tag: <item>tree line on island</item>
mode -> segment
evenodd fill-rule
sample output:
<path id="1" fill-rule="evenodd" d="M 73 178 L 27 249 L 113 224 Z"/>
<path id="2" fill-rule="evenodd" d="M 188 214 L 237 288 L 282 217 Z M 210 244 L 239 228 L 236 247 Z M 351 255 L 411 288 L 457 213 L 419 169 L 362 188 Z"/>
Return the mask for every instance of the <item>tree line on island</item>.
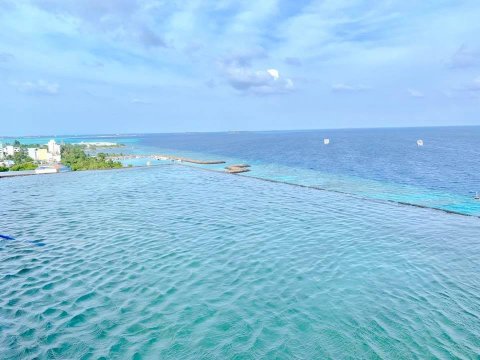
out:
<path id="1" fill-rule="evenodd" d="M 95 156 L 89 155 L 84 151 L 85 146 L 74 144 L 63 144 L 61 150 L 61 162 L 73 171 L 86 170 L 97 170 L 121 168 L 123 167 L 122 163 L 120 162 L 107 159 L 107 154 L 103 153 L 99 153 Z M 13 145 L 20 148 L 20 151 L 16 152 L 12 155 L 7 156 L 5 160 L 12 160 L 15 164 L 9 167 L 0 166 L 0 172 L 28 170 L 34 170 L 39 166 L 32 158 L 27 155 L 27 147 L 46 148 L 46 146 L 37 144 L 23 145 L 16 139 Z"/>
<path id="2" fill-rule="evenodd" d="M 90 156 L 85 153 L 82 146 L 78 145 L 67 144 L 62 146 L 61 155 L 63 164 L 70 167 L 71 171 L 86 170 L 92 170 L 107 169 L 122 168 L 123 166 L 121 162 L 111 160 L 107 158 L 107 154 L 103 153 L 99 153 L 95 156 Z"/>

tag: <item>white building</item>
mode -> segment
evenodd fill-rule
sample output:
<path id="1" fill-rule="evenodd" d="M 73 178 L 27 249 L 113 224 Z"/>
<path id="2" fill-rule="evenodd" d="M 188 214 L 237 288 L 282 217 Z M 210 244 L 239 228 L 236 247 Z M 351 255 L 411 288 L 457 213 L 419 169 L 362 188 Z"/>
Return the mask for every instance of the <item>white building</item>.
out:
<path id="1" fill-rule="evenodd" d="M 37 148 L 28 148 L 27 150 L 28 152 L 28 156 L 34 160 L 35 161 L 39 160 L 38 159 L 37 154 Z"/>
<path id="2" fill-rule="evenodd" d="M 48 142 L 48 152 L 53 155 L 60 155 L 61 151 L 61 145 L 56 143 L 53 139 Z"/>
<path id="3" fill-rule="evenodd" d="M 6 155 L 9 156 L 13 156 L 15 152 L 15 150 L 14 146 L 10 145 L 7 145 L 4 149 Z"/>
<path id="4" fill-rule="evenodd" d="M 15 164 L 14 161 L 10 160 L 3 160 L 1 161 L 0 162 L 0 166 L 5 167 L 10 167 L 14 165 Z"/>

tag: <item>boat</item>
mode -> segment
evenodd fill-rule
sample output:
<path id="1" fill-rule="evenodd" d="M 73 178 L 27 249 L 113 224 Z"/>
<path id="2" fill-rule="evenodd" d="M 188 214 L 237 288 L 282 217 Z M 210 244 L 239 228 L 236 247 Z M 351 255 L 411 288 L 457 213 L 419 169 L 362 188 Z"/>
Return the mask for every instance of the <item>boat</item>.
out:
<path id="1" fill-rule="evenodd" d="M 480 200 L 480 195 L 477 191 L 474 197 L 475 200 Z"/>
<path id="2" fill-rule="evenodd" d="M 51 174 L 69 171 L 70 169 L 67 167 L 60 164 L 57 164 L 53 165 L 40 166 L 36 169 L 35 170 L 35 174 Z"/>
<path id="3" fill-rule="evenodd" d="M 325 145 L 328 145 L 330 143 L 330 139 L 326 138 L 323 140 L 323 141 Z"/>
<path id="4" fill-rule="evenodd" d="M 58 173 L 59 171 L 57 168 L 48 166 L 39 166 L 35 171 L 36 174 L 47 174 Z"/>
<path id="5" fill-rule="evenodd" d="M 420 140 L 417 140 L 417 146 L 421 147 L 422 145 L 423 147 L 424 143 L 422 139 L 418 139 Z"/>

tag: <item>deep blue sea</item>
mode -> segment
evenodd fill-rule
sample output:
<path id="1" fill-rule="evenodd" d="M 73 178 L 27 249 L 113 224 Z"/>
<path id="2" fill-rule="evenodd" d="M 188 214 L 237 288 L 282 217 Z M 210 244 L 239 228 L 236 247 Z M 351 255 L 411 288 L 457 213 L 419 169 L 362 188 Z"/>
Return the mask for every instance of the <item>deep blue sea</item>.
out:
<path id="1" fill-rule="evenodd" d="M 478 359 L 480 352 L 480 206 L 473 196 L 480 188 L 480 128 L 448 128 L 168 134 L 72 137 L 56 137 L 66 142 L 93 141 L 119 141 L 127 146 L 109 151 L 137 154 L 160 153 L 251 164 L 252 171 L 241 177 L 205 169 L 222 171 L 225 164 L 198 168 L 158 161 L 155 166 L 0 179 L 0 268 L 0 359 L 237 359 Z M 50 139 L 31 138 L 19 140 L 34 143 Z M 146 159 L 135 159 L 135 165 L 145 165 Z M 424 147 L 417 147 L 416 140 L 424 139 Z"/>
<path id="2" fill-rule="evenodd" d="M 146 154 L 161 153 L 204 159 L 218 159 L 227 161 L 227 165 L 235 163 L 248 163 L 252 165 L 251 172 L 244 175 L 309 186 L 353 195 L 366 199 L 392 201 L 423 206 L 470 215 L 480 216 L 480 201 L 473 199 L 480 191 L 480 127 L 437 127 L 431 128 L 349 129 L 327 130 L 202 133 L 156 134 L 72 136 L 54 137 L 58 141 L 72 142 L 89 141 L 103 141 L 120 142 L 127 147 L 110 150 L 114 152 Z M 46 142 L 50 137 L 19 139 L 26 143 Z M 147 159 L 125 162 L 145 166 Z M 223 171 L 224 165 L 203 167 Z M 419 139 L 423 140 L 424 146 L 416 146 Z M 324 138 L 330 139 L 330 145 L 324 145 Z"/>

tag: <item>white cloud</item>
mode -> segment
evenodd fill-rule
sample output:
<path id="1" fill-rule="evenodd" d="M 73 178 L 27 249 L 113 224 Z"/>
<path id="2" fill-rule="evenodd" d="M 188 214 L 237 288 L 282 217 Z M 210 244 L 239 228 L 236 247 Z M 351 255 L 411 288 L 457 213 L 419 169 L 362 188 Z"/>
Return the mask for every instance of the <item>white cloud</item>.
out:
<path id="1" fill-rule="evenodd" d="M 275 69 L 268 69 L 267 72 L 276 80 L 278 80 L 280 78 L 279 71 Z"/>
<path id="2" fill-rule="evenodd" d="M 281 77 L 279 70 L 274 68 L 268 68 L 265 70 L 255 70 L 252 65 L 252 61 L 260 59 L 264 61 L 267 57 L 263 49 L 260 48 L 235 54 L 227 57 L 220 62 L 221 73 L 228 83 L 230 85 L 237 90 L 246 93 L 258 95 L 266 95 L 286 93 L 294 89 L 293 79 Z"/>
<path id="3" fill-rule="evenodd" d="M 416 89 L 415 89 L 409 88 L 411 89 L 407 89 L 408 93 L 411 97 L 417 98 L 421 98 L 425 97 L 424 93 Z"/>
<path id="4" fill-rule="evenodd" d="M 133 98 L 131 101 L 131 103 L 136 104 L 143 105 L 147 105 L 152 104 L 152 102 L 148 100 L 140 98 Z"/>
<path id="5" fill-rule="evenodd" d="M 453 55 L 448 63 L 448 67 L 454 69 L 462 69 L 480 66 L 480 52 L 475 50 L 471 49 L 465 45 L 461 45 Z"/>
<path id="6" fill-rule="evenodd" d="M 60 87 L 58 83 L 53 83 L 42 80 L 38 80 L 36 81 L 13 82 L 12 85 L 17 88 L 21 92 L 29 94 L 42 95 L 58 95 Z"/>
<path id="7" fill-rule="evenodd" d="M 259 70 L 255 70 L 245 67 L 236 67 L 232 66 L 226 68 L 224 71 L 226 78 L 229 84 L 236 89 L 245 93 L 264 95 L 286 93 L 292 91 L 294 87 L 293 81 L 290 79 L 281 77 L 277 69 Z"/>
<path id="8" fill-rule="evenodd" d="M 344 83 L 336 83 L 331 86 L 331 90 L 334 92 L 360 92 L 370 90 L 370 87 L 362 85 L 355 85 Z"/>
<path id="9" fill-rule="evenodd" d="M 472 94 L 472 95 L 475 94 L 480 93 L 480 76 L 476 78 L 468 84 L 463 86 L 456 89 L 457 91 L 468 92 Z"/>

